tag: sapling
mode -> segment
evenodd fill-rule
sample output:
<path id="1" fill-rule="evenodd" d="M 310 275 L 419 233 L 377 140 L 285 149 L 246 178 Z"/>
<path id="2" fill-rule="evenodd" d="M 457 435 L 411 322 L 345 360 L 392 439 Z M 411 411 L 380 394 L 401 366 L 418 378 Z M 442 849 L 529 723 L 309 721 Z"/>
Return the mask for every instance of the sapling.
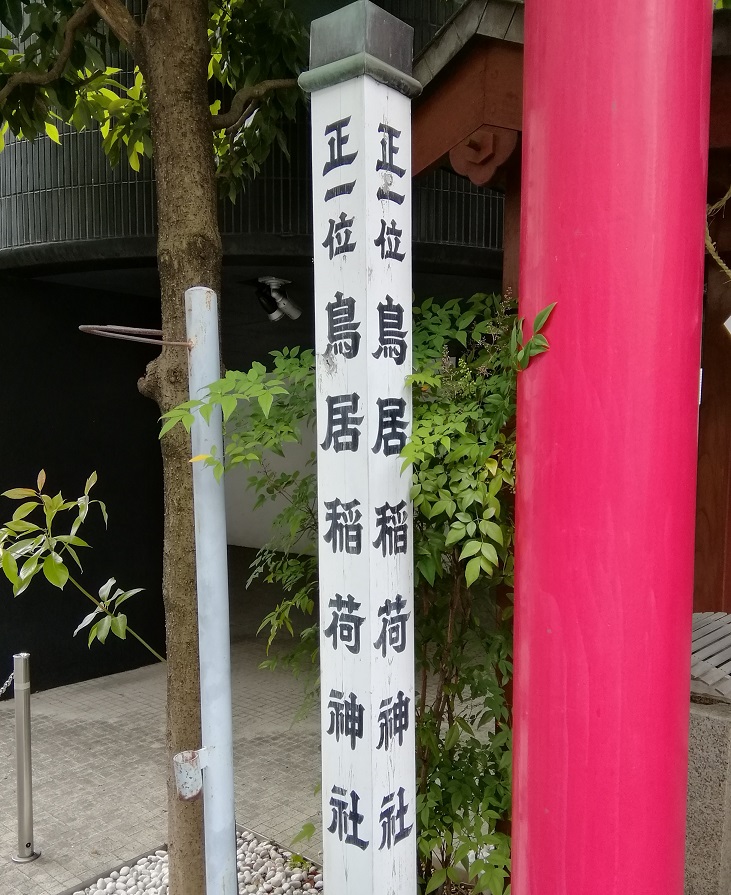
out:
<path id="1" fill-rule="evenodd" d="M 127 618 L 120 608 L 129 598 L 142 591 L 140 587 L 125 591 L 116 586 L 116 580 L 112 577 L 100 587 L 97 596 L 89 592 L 69 571 L 70 560 L 82 571 L 82 566 L 77 550 L 91 546 L 77 534 L 93 506 L 97 505 L 106 526 L 108 519 L 105 503 L 89 496 L 97 480 L 95 471 L 87 479 L 83 495 L 75 500 L 65 500 L 60 492 L 54 496 L 44 493 L 46 474 L 42 469 L 37 477 L 36 488 L 14 488 L 2 493 L 3 497 L 20 502 L 11 519 L 0 528 L 0 568 L 12 586 L 13 595 L 17 597 L 27 590 L 34 578 L 41 573 L 50 584 L 62 590 L 69 582 L 95 605 L 95 609 L 83 619 L 74 632 L 74 636 L 89 626 L 88 646 L 95 640 L 104 643 L 110 632 L 122 640 L 129 633 L 160 661 L 165 659 L 128 625 Z M 67 533 L 58 534 L 58 523 L 62 516 L 66 520 L 73 519 Z"/>

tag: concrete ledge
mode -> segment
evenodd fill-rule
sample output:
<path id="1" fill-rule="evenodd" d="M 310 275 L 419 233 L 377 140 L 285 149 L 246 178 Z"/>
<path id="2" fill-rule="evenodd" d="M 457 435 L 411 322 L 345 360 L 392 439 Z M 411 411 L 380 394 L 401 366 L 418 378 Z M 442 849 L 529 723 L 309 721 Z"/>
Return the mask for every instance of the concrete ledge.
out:
<path id="1" fill-rule="evenodd" d="M 685 888 L 686 895 L 728 895 L 731 891 L 731 705 L 718 703 L 704 704 L 692 701 L 690 711 L 689 771 Z"/>

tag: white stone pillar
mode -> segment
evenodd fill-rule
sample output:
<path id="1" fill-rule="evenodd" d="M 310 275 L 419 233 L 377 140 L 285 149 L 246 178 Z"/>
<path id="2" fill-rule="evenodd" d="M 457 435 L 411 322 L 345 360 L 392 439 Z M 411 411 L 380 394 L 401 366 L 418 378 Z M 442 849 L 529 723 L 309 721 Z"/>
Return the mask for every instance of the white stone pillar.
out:
<path id="1" fill-rule="evenodd" d="M 420 90 L 411 73 L 412 29 L 366 0 L 312 23 L 311 69 L 299 82 L 312 93 L 312 129 L 318 444 L 318 484 L 323 827 L 325 890 L 343 895 L 413 895 L 416 891 L 416 859 L 412 511 L 410 497 L 411 476 L 399 455 L 411 430 L 411 397 L 405 380 L 411 371 L 411 150 L 410 97 Z"/>

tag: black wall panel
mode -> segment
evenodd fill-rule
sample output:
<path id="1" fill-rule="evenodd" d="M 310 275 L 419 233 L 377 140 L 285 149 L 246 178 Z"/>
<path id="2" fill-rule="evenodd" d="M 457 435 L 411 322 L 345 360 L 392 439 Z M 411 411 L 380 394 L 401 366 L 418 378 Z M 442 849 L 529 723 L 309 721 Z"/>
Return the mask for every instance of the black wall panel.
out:
<path id="1" fill-rule="evenodd" d="M 94 549 L 80 551 L 84 569 L 80 580 L 94 593 L 112 575 L 124 589 L 143 586 L 146 591 L 125 603 L 130 624 L 160 652 L 164 651 L 164 627 L 161 594 L 162 533 L 162 483 L 156 406 L 138 393 L 136 384 L 157 349 L 127 342 L 115 341 L 78 333 L 79 324 L 111 322 L 141 326 L 159 326 L 159 308 L 156 301 L 74 289 L 19 279 L 0 279 L 0 387 L 2 396 L 0 432 L 0 492 L 13 487 L 32 487 L 39 469 L 46 468 L 48 492 L 72 498 L 80 497 L 88 474 L 95 469 L 100 479 L 91 494 L 105 501 L 109 512 L 109 527 L 106 531 L 97 511 L 79 533 Z M 40 577 L 17 599 L 3 575 L 0 581 L 0 684 L 12 669 L 12 653 L 30 651 L 33 689 L 40 689 L 136 667 L 152 660 L 149 654 L 132 638 L 122 641 L 111 635 L 105 645 L 94 643 L 89 650 L 84 636 L 71 637 L 78 622 L 94 607 L 68 583 L 62 592 Z M 9 520 L 17 503 L 0 497 L 0 523 Z"/>

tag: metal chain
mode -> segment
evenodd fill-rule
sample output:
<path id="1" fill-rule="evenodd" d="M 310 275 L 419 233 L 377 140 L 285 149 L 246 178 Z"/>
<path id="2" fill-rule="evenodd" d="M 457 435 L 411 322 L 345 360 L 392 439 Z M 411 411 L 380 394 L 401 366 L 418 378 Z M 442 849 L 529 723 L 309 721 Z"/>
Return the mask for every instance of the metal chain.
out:
<path id="1" fill-rule="evenodd" d="M 4 684 L 0 688 L 0 698 L 2 697 L 10 686 L 14 679 L 14 672 L 11 672 L 9 677 Z"/>

